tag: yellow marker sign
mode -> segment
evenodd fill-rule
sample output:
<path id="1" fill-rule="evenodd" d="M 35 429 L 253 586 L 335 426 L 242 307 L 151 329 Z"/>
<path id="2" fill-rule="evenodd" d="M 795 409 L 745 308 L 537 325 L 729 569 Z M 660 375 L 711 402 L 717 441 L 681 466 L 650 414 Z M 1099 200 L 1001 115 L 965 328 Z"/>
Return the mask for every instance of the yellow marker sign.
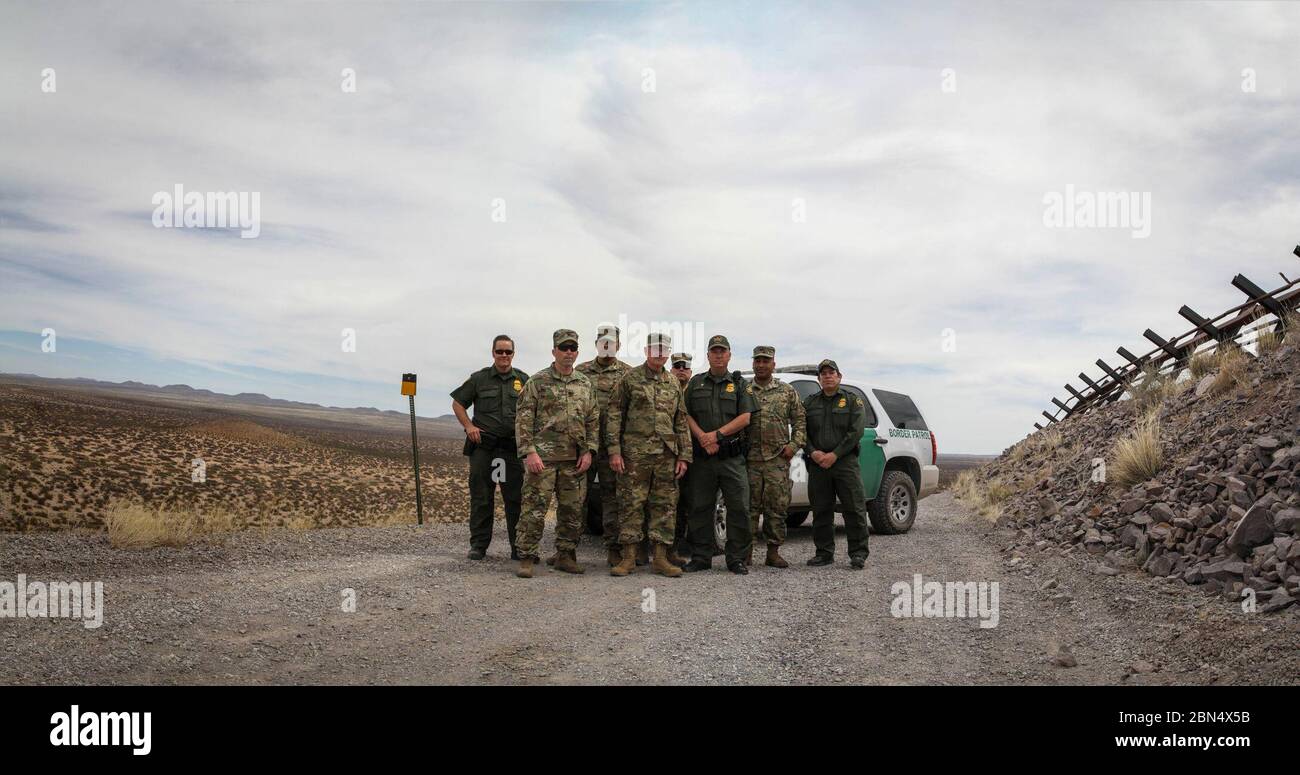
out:
<path id="1" fill-rule="evenodd" d="M 416 374 L 403 374 L 401 386 L 401 394 L 405 396 L 412 396 L 416 395 Z"/>

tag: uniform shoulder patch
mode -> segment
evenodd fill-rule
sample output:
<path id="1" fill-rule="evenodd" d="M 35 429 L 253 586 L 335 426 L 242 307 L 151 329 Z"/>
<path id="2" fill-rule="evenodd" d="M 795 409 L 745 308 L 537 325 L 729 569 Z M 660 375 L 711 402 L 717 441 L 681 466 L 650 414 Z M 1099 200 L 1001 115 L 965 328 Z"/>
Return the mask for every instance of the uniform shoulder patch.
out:
<path id="1" fill-rule="evenodd" d="M 858 406 L 864 406 L 864 404 L 863 400 L 859 397 L 855 397 L 855 404 Z"/>
<path id="2" fill-rule="evenodd" d="M 754 392 L 752 384 L 746 386 L 746 393 L 751 394 Z"/>

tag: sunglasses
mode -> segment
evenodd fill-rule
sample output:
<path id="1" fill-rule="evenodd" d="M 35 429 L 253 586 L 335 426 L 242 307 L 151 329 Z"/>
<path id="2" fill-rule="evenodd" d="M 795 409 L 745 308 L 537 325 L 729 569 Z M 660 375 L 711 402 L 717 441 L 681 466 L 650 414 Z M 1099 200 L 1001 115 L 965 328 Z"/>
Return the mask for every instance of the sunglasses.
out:
<path id="1" fill-rule="evenodd" d="M 496 355 L 500 355 L 502 356 L 507 355 L 511 355 L 515 352 L 512 350 L 497 349 L 493 351 Z"/>
<path id="2" fill-rule="evenodd" d="M 571 343 L 567 343 L 563 344 L 557 345 L 557 349 L 564 352 L 576 352 L 578 349 L 578 345 Z"/>
<path id="3" fill-rule="evenodd" d="M 685 369 L 690 367 L 685 361 L 680 361 L 673 364 L 673 368 L 678 369 Z"/>

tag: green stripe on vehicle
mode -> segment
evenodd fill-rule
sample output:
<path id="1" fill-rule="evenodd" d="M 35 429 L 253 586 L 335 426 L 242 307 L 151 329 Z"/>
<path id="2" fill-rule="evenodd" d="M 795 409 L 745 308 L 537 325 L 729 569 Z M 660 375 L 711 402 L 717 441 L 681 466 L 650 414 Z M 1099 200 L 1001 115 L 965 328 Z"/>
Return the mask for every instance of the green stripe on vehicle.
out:
<path id="1" fill-rule="evenodd" d="M 876 428 L 867 428 L 863 434 L 860 445 L 859 460 L 860 476 L 863 484 L 866 500 L 870 501 L 877 496 L 882 478 L 885 465 L 885 456 L 882 446 L 875 443 L 877 436 Z"/>

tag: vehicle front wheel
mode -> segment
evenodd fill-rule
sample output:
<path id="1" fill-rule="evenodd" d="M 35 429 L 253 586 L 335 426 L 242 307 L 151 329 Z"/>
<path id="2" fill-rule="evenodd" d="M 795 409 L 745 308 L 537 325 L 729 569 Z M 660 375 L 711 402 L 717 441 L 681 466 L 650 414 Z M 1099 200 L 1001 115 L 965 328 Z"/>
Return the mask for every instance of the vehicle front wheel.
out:
<path id="1" fill-rule="evenodd" d="M 905 472 L 897 470 L 886 471 L 881 483 L 877 497 L 867 504 L 868 515 L 873 530 L 880 534 L 899 534 L 908 532 L 914 523 L 917 510 L 917 495 L 915 483 Z"/>

